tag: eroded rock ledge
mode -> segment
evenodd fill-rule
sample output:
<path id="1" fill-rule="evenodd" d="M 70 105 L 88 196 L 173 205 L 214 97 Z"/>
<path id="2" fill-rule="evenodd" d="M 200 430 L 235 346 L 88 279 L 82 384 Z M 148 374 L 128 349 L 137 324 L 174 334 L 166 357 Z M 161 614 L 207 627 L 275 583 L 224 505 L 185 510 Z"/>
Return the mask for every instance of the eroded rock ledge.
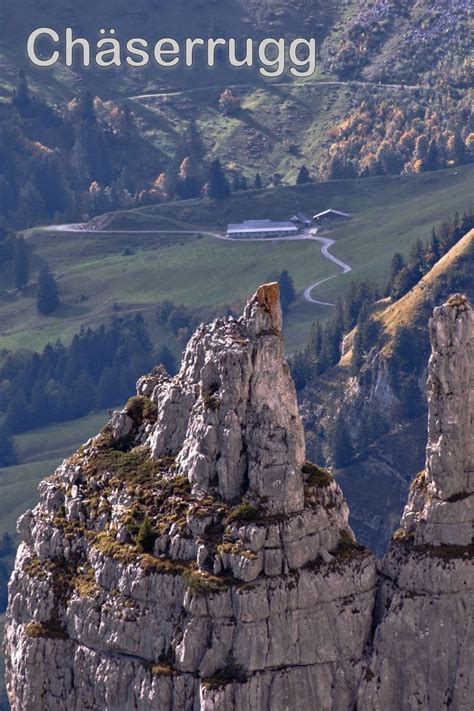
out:
<path id="1" fill-rule="evenodd" d="M 171 379 L 160 367 L 138 381 L 136 394 L 99 435 L 88 442 L 40 486 L 40 504 L 18 521 L 22 541 L 11 581 L 6 636 L 7 687 L 14 711 L 80 709 L 159 709 L 221 711 L 285 711 L 290 708 L 317 708 L 326 711 L 464 708 L 472 692 L 472 631 L 462 616 L 472 609 L 473 582 L 471 546 L 466 541 L 466 520 L 472 524 L 472 509 L 465 507 L 461 527 L 447 528 L 453 515 L 435 514 L 443 527 L 433 529 L 431 507 L 456 506 L 472 484 L 471 449 L 472 399 L 464 408 L 447 407 L 444 400 L 472 386 L 472 361 L 448 365 L 462 353 L 472 354 L 472 311 L 462 298 L 435 313 L 432 329 L 434 353 L 431 363 L 430 438 L 427 461 L 425 498 L 421 506 L 417 488 L 407 508 L 398 542 L 394 542 L 379 577 L 373 556 L 355 543 L 342 493 L 329 472 L 305 461 L 304 438 L 293 385 L 284 356 L 277 285 L 261 286 L 238 319 L 219 320 L 200 327 L 188 345 L 179 374 Z M 449 458 L 450 441 L 456 441 L 457 456 L 446 477 L 443 459 L 432 464 L 435 450 Z M 421 682 L 409 658 L 427 658 Z M 447 434 L 441 448 L 434 445 L 437 429 Z M 446 647 L 450 658 L 429 664 Z M 444 351 L 437 334 L 442 333 L 450 352 Z M 458 706 L 447 706 L 447 698 L 457 698 Z M 450 632 L 438 628 L 443 618 Z"/>

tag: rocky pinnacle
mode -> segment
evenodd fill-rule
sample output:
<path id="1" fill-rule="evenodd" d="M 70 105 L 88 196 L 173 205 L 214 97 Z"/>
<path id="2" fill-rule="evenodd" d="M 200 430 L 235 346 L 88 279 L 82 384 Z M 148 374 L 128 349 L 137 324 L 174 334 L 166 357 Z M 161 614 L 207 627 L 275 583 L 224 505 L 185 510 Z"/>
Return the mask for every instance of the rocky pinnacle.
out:
<path id="1" fill-rule="evenodd" d="M 413 482 L 401 526 L 383 562 L 379 588 L 375 632 L 369 655 L 367 669 L 361 681 L 357 709 L 364 711 L 407 709 L 470 711 L 474 695 L 474 618 L 473 473 L 474 319 L 472 309 L 465 297 L 457 295 L 435 310 L 429 326 L 432 349 L 429 365 L 428 392 L 429 418 L 425 469 Z"/>
<path id="2" fill-rule="evenodd" d="M 203 495 L 214 485 L 227 501 L 245 494 L 265 502 L 266 509 L 276 512 L 293 512 L 303 509 L 303 481 L 301 470 L 305 457 L 304 431 L 298 411 L 295 389 L 284 354 L 278 284 L 263 284 L 248 303 L 241 318 L 217 321 L 200 327 L 187 346 L 179 374 L 155 393 L 159 411 L 157 424 L 150 438 L 153 457 L 177 456 L 178 472 L 187 475 L 196 495 Z"/>
<path id="3" fill-rule="evenodd" d="M 472 542 L 474 510 L 474 314 L 466 298 L 456 294 L 444 305 L 436 308 L 429 325 L 432 352 L 428 367 L 428 439 L 425 469 L 414 483 L 402 520 L 402 530 L 414 534 L 416 543 L 467 545 Z"/>
<path id="4" fill-rule="evenodd" d="M 470 711 L 472 703 L 474 567 L 472 563 L 472 382 L 473 314 L 465 298 L 457 296 L 436 311 L 430 326 L 433 351 L 429 367 L 429 439 L 425 472 L 415 480 L 401 526 L 378 572 L 373 555 L 355 542 L 341 490 L 330 472 L 306 461 L 301 419 L 283 347 L 278 285 L 266 283 L 249 300 L 240 318 L 219 319 L 199 327 L 187 346 L 178 375 L 171 377 L 160 366 L 138 380 L 137 395 L 111 417 L 108 425 L 41 483 L 39 504 L 20 518 L 17 528 L 21 541 L 10 583 L 5 635 L 6 685 L 13 711 L 59 711 L 88 709 L 110 711 L 284 711 L 291 709 L 358 711 Z"/>

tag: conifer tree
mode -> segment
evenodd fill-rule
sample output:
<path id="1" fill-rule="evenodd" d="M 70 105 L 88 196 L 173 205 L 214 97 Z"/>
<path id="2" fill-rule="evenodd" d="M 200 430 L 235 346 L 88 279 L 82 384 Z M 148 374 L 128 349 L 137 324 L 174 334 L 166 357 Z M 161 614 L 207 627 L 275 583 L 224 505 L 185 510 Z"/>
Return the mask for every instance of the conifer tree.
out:
<path id="1" fill-rule="evenodd" d="M 47 315 L 53 313 L 58 307 L 60 302 L 57 284 L 54 277 L 50 271 L 48 266 L 44 266 L 39 274 L 37 294 L 37 309 L 40 314 Z"/>
<path id="2" fill-rule="evenodd" d="M 15 465 L 17 460 L 13 439 L 4 422 L 0 422 L 0 467 L 5 467 Z"/>
<path id="3" fill-rule="evenodd" d="M 432 139 L 429 144 L 428 149 L 427 155 L 424 164 L 424 169 L 427 171 L 435 171 L 439 166 L 439 153 L 437 144 L 435 139 Z"/>
<path id="4" fill-rule="evenodd" d="M 278 280 L 280 291 L 280 301 L 283 313 L 287 313 L 290 306 L 295 300 L 296 296 L 296 291 L 294 285 L 293 279 L 289 274 L 287 270 L 283 270 L 280 274 Z"/>
<path id="5" fill-rule="evenodd" d="M 390 275 L 389 288 L 390 296 L 393 297 L 393 293 L 395 280 L 399 274 L 405 266 L 405 261 L 403 257 L 400 253 L 395 253 L 391 261 L 390 270 Z"/>
<path id="6" fill-rule="evenodd" d="M 259 173 L 257 173 L 255 177 L 254 186 L 255 189 L 261 189 L 263 188 L 263 184 L 262 179 Z"/>
<path id="7" fill-rule="evenodd" d="M 438 261 L 441 255 L 441 246 L 435 228 L 433 227 L 431 236 L 430 245 L 430 251 L 433 256 L 435 262 Z"/>
<path id="8" fill-rule="evenodd" d="M 332 458 L 336 467 L 340 467 L 347 466 L 352 460 L 354 456 L 354 452 L 347 424 L 341 412 L 339 412 L 334 423 L 333 424 L 330 433 L 330 443 Z"/>
<path id="9" fill-rule="evenodd" d="M 154 544 L 158 536 L 156 532 L 152 527 L 149 519 L 147 514 L 140 526 L 136 539 L 137 544 L 141 547 L 143 551 L 148 553 L 152 553 L 154 548 Z"/>
<path id="10" fill-rule="evenodd" d="M 30 178 L 22 188 L 21 187 L 16 215 L 18 224 L 23 227 L 30 227 L 38 223 L 41 218 L 45 216 L 46 211 L 44 202 L 38 190 Z"/>
<path id="11" fill-rule="evenodd" d="M 13 101 L 14 104 L 21 116 L 23 116 L 27 113 L 31 106 L 32 101 L 31 98 L 28 84 L 24 70 L 20 68 L 18 75 L 17 82 L 14 94 Z"/>
<path id="12" fill-rule="evenodd" d="M 23 238 L 17 238 L 15 242 L 13 257 L 13 272 L 15 287 L 19 290 L 23 290 L 29 282 L 29 258 L 27 246 Z"/>
<path id="13" fill-rule="evenodd" d="M 455 165 L 461 165 L 465 163 L 467 159 L 467 155 L 466 146 L 461 136 L 460 132 L 456 130 L 452 138 L 449 142 L 449 150 L 453 161 Z"/>
<path id="14" fill-rule="evenodd" d="M 15 434 L 23 432 L 28 430 L 30 426 L 30 410 L 23 391 L 19 390 L 14 393 L 10 399 L 8 406 L 5 413 L 5 424 L 8 431 Z"/>
<path id="15" fill-rule="evenodd" d="M 118 402 L 117 394 L 116 379 L 114 372 L 111 367 L 105 367 L 102 372 L 100 378 L 97 390 L 97 408 L 102 409 L 115 404 Z"/>
<path id="16" fill-rule="evenodd" d="M 71 393 L 71 413 L 73 417 L 80 417 L 87 414 L 95 407 L 97 400 L 97 393 L 96 388 L 89 374 L 85 371 L 81 371 L 74 382 Z"/>
<path id="17" fill-rule="evenodd" d="M 300 185 L 308 183 L 313 181 L 312 180 L 309 171 L 305 165 L 302 165 L 299 170 L 296 180 L 296 185 Z"/>
<path id="18" fill-rule="evenodd" d="M 86 90 L 83 95 L 81 101 L 81 120 L 85 123 L 90 125 L 94 125 L 97 121 L 93 97 L 90 91 Z"/>
<path id="19" fill-rule="evenodd" d="M 219 159 L 216 159 L 211 162 L 209 169 L 208 182 L 208 195 L 213 199 L 220 200 L 228 198 L 231 193 L 228 181 L 223 170 Z"/>

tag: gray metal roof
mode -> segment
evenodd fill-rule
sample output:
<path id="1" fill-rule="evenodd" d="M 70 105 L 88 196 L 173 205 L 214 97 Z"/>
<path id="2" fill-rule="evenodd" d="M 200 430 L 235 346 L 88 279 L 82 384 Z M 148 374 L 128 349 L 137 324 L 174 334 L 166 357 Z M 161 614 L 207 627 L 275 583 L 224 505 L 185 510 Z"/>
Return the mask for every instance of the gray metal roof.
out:
<path id="1" fill-rule="evenodd" d="M 332 209 L 328 209 L 324 211 L 313 216 L 313 220 L 314 220 L 318 218 L 326 216 L 333 215 L 340 217 L 349 218 L 350 214 L 336 210 Z"/>
<path id="2" fill-rule="evenodd" d="M 298 211 L 291 219 L 293 222 L 293 220 L 297 220 L 303 223 L 307 222 L 311 222 L 311 219 L 304 213 L 302 211 Z"/>
<path id="3" fill-rule="evenodd" d="M 280 231 L 287 230 L 293 230 L 297 229 L 292 221 L 284 221 L 276 222 L 269 220 L 249 220 L 236 224 L 229 224 L 227 230 L 229 232 L 248 232 L 261 231 L 276 230 Z"/>

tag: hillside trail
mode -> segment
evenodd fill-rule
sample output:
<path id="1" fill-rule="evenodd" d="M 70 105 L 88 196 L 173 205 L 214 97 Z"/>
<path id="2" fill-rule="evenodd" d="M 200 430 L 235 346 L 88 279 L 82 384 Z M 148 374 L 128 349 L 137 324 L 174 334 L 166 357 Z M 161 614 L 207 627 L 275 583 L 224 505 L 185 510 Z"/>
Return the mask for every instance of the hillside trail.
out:
<path id="1" fill-rule="evenodd" d="M 405 84 L 372 82 L 357 80 L 329 80 L 323 81 L 298 83 L 294 81 L 275 82 L 271 82 L 259 84 L 249 84 L 245 83 L 237 84 L 220 84 L 188 88 L 177 90 L 167 90 L 159 92 L 153 92 L 124 97 L 116 100 L 122 100 L 139 101 L 156 98 L 163 98 L 183 95 L 212 90 L 224 91 L 226 89 L 256 89 L 266 89 L 274 87 L 296 87 L 303 86 L 307 87 L 326 86 L 350 86 L 364 87 L 371 86 L 390 89 L 413 91 L 425 90 L 431 88 L 426 86 Z"/>
<path id="2" fill-rule="evenodd" d="M 195 235 L 197 232 L 220 240 L 234 242 L 242 242 L 309 241 L 315 241 L 322 244 L 321 255 L 339 267 L 340 271 L 316 281 L 304 290 L 303 296 L 306 301 L 314 305 L 334 307 L 334 303 L 320 300 L 313 298 L 312 293 L 318 286 L 337 277 L 352 271 L 352 267 L 329 252 L 330 248 L 337 242 L 330 238 L 317 235 L 317 228 L 308 229 L 295 236 L 267 238 L 235 238 L 207 230 L 112 230 L 92 229 L 85 223 L 72 223 L 74 224 L 53 225 L 43 228 L 45 232 L 104 234 L 164 234 Z"/>

